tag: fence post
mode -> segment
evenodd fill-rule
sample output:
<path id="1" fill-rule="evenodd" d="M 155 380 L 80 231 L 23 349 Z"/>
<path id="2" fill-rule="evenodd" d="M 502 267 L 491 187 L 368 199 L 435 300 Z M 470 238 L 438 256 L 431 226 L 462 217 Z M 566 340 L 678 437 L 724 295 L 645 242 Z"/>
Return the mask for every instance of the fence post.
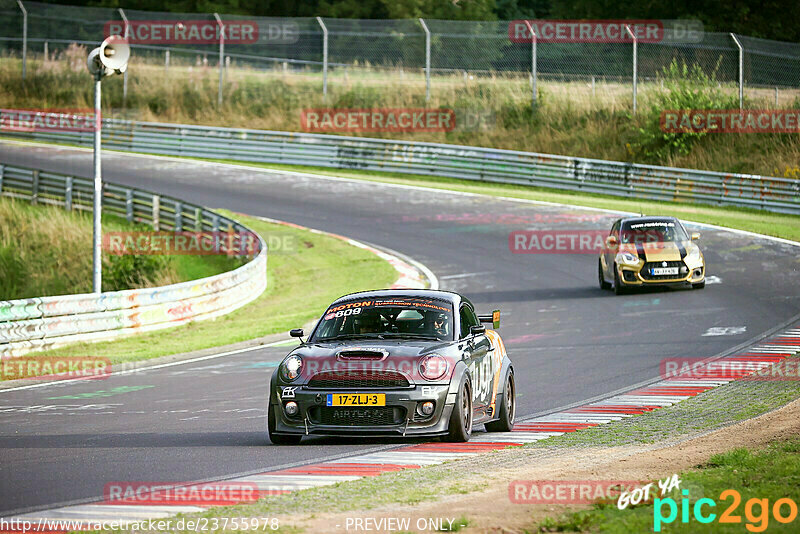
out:
<path id="1" fill-rule="evenodd" d="M 73 181 L 73 176 L 67 176 L 65 183 L 65 210 L 70 211 L 72 210 L 72 203 Z"/>
<path id="2" fill-rule="evenodd" d="M 317 16 L 317 20 L 323 32 L 323 96 L 326 97 L 327 95 L 327 86 L 328 64 L 328 30 L 321 17 Z"/>
<path id="3" fill-rule="evenodd" d="M 127 18 L 122 8 L 118 8 L 118 11 L 123 21 L 125 29 L 124 30 L 123 38 L 127 41 L 129 37 L 129 23 Z M 128 69 L 126 68 L 123 74 L 123 108 L 125 105 L 127 97 L 128 81 Z"/>
<path id="4" fill-rule="evenodd" d="M 637 112 L 637 89 L 638 69 L 637 58 L 638 60 L 637 48 L 638 40 L 634 33 L 631 30 L 629 25 L 625 26 L 627 32 L 633 40 L 633 114 L 635 115 Z"/>
<path id="5" fill-rule="evenodd" d="M 422 27 L 425 32 L 426 37 L 425 46 L 425 55 L 426 57 L 425 62 L 426 84 L 426 102 L 428 102 L 430 98 L 430 66 L 431 60 L 431 35 L 429 30 L 425 22 L 422 18 L 419 18 L 419 21 Z"/>
<path id="6" fill-rule="evenodd" d="M 44 41 L 44 62 L 48 62 L 49 58 L 48 45 L 48 41 Z"/>
<path id="7" fill-rule="evenodd" d="M 32 175 L 32 189 L 31 204 L 35 206 L 38 202 L 39 182 L 39 170 L 33 170 Z"/>
<path id="8" fill-rule="evenodd" d="M 730 35 L 737 47 L 739 52 L 739 63 L 738 67 L 739 73 L 738 83 L 739 87 L 739 103 L 740 111 L 743 107 L 743 83 L 744 85 L 743 76 L 744 50 L 740 42 L 734 33 L 730 33 Z"/>
<path id="9" fill-rule="evenodd" d="M 22 12 L 23 16 L 23 37 L 22 60 L 22 79 L 24 84 L 26 77 L 27 47 L 27 36 L 28 24 L 27 11 L 24 6 L 21 0 L 17 0 L 18 5 Z"/>
<path id="10" fill-rule="evenodd" d="M 775 86 L 774 91 L 774 100 L 775 106 L 777 109 L 778 105 L 778 93 L 779 91 L 777 86 Z"/>
<path id="11" fill-rule="evenodd" d="M 537 37 L 529 21 L 526 20 L 525 23 L 531 33 L 531 69 L 532 91 L 532 108 L 536 106 L 537 98 Z"/>
<path id="12" fill-rule="evenodd" d="M 165 70 L 166 72 L 169 68 L 170 60 L 170 50 L 166 50 L 165 53 Z"/>
<path id="13" fill-rule="evenodd" d="M 215 11 L 214 16 L 220 28 L 219 51 L 219 76 L 218 99 L 218 106 L 221 107 L 223 100 L 223 93 L 224 59 L 224 25 L 219 15 Z"/>

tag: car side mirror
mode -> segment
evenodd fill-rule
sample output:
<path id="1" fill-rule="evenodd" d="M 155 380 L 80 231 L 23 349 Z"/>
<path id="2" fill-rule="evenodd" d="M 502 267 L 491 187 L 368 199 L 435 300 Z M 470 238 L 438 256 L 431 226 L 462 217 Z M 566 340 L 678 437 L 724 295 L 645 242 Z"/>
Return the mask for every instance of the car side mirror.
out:
<path id="1" fill-rule="evenodd" d="M 302 338 L 304 334 L 304 332 L 302 328 L 297 328 L 299 329 L 291 329 L 289 333 L 291 337 Z"/>
<path id="2" fill-rule="evenodd" d="M 691 235 L 691 239 L 692 241 L 696 241 L 700 239 L 701 235 L 697 232 L 693 232 Z"/>
<path id="3" fill-rule="evenodd" d="M 470 333 L 473 335 L 477 335 L 484 334 L 487 328 L 483 325 L 474 325 L 470 327 Z"/>
<path id="4" fill-rule="evenodd" d="M 612 249 L 617 248 L 619 242 L 616 236 L 612 235 L 611 235 L 606 238 L 605 243 L 607 248 Z"/>

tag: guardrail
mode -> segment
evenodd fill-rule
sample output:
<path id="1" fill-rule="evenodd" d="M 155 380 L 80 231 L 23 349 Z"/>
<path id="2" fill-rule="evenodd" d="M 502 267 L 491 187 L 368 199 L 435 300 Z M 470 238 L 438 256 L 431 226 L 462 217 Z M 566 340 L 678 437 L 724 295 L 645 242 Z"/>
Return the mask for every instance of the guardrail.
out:
<path id="1" fill-rule="evenodd" d="M 253 162 L 291 164 L 448 177 L 604 194 L 622 197 L 746 207 L 800 215 L 800 180 L 765 176 L 674 168 L 525 152 L 443 144 L 328 135 L 143 122 L 106 119 L 102 122 L 104 148 L 152 154 L 214 158 Z M 5 136 L 91 146 L 93 133 L 89 132 L 46 131 L 18 132 L 7 130 L 2 132 Z"/>
<path id="2" fill-rule="evenodd" d="M 32 298 L 0 302 L 0 359 L 13 358 L 34 350 L 52 348 L 76 341 L 97 341 L 128 334 L 165 328 L 190 321 L 217 317 L 245 305 L 260 295 L 266 287 L 267 249 L 260 237 L 260 251 L 252 260 L 237 269 L 206 278 L 160 287 L 109 292 Z M 247 228 L 233 220 L 200 206 L 162 195 L 105 182 L 103 194 L 103 212 L 126 218 L 130 222 L 147 223 L 157 230 L 190 231 L 218 231 L 251 232 Z M 0 164 L 0 195 L 38 203 L 62 206 L 66 209 L 93 210 L 93 182 L 87 179 L 23 167 Z"/>

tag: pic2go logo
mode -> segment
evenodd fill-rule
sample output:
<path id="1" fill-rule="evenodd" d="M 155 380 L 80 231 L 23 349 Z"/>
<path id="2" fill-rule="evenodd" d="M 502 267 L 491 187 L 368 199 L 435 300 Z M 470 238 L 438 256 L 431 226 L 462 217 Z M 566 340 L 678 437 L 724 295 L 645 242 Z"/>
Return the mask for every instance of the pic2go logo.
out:
<path id="1" fill-rule="evenodd" d="M 791 498 L 783 498 L 776 500 L 770 510 L 769 499 L 750 498 L 745 504 L 744 509 L 745 518 L 748 522 L 745 526 L 749 532 L 764 532 L 768 527 L 769 523 L 770 511 L 775 520 L 783 524 L 790 523 L 796 519 L 798 512 L 797 505 Z M 689 502 L 689 491 L 685 489 L 681 491 L 683 496 L 680 503 L 681 523 L 686 524 L 690 523 L 690 511 L 697 522 L 705 524 L 713 522 L 718 516 L 710 510 L 717 507 L 716 501 L 709 498 L 698 499 L 692 506 Z M 653 515 L 653 532 L 661 532 L 663 524 L 670 524 L 677 520 L 679 506 L 673 498 L 656 498 L 654 502 Z M 742 517 L 735 513 L 742 500 L 740 493 L 736 490 L 730 489 L 720 492 L 719 501 L 725 501 L 732 499 L 731 503 L 719 517 L 718 522 L 722 524 L 742 524 Z"/>

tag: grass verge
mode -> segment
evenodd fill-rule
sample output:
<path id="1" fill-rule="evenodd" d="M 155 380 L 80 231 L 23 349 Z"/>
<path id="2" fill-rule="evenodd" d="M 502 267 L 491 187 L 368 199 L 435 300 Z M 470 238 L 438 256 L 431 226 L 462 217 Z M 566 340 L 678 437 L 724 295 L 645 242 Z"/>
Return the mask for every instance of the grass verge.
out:
<path id="1" fill-rule="evenodd" d="M 0 204 L 0 300 L 8 300 L 53 295 L 88 293 L 92 291 L 92 219 L 90 213 L 71 211 L 48 205 L 33 206 L 25 201 L 2 197 Z M 160 286 L 210 276 L 236 268 L 240 264 L 239 260 L 222 256 L 115 256 L 104 254 L 103 259 L 103 287 L 105 291 Z M 150 227 L 129 223 L 125 219 L 104 215 L 102 223 L 105 232 L 141 231 Z"/>
<path id="2" fill-rule="evenodd" d="M 348 244 L 342 240 L 296 228 L 265 222 L 259 219 L 219 210 L 227 216 L 237 220 L 266 239 L 278 237 L 285 246 L 282 250 L 271 253 L 268 258 L 268 287 L 262 295 L 248 305 L 215 320 L 195 322 L 158 332 L 140 334 L 103 343 L 80 343 L 57 349 L 31 354 L 40 357 L 69 356 L 96 356 L 109 358 L 113 364 L 142 360 L 239 342 L 298 327 L 318 316 L 331 301 L 345 293 L 388 286 L 397 279 L 397 273 L 388 263 L 369 252 Z"/>
<path id="3" fill-rule="evenodd" d="M 614 503 L 596 503 L 591 509 L 568 513 L 556 518 L 547 518 L 539 524 L 537 532 L 601 532 L 613 534 L 660 531 L 682 533 L 753 532 L 797 532 L 796 494 L 786 490 L 800 488 L 800 437 L 784 441 L 775 442 L 757 453 L 741 447 L 714 456 L 694 470 L 684 472 L 679 475 L 682 488 L 689 488 L 687 516 L 683 516 L 683 496 L 676 491 L 663 500 L 674 499 L 677 515 L 670 522 L 660 521 L 656 525 L 655 518 L 669 518 L 670 505 L 655 501 L 619 510 Z M 795 517 L 791 522 L 783 523 L 776 520 L 773 508 L 776 501 L 789 497 L 794 504 Z M 695 512 L 695 504 L 702 498 L 710 499 L 716 503 L 713 507 L 706 502 L 700 509 L 705 517 L 715 514 L 713 520 L 706 523 L 698 521 Z M 721 516 L 727 508 L 731 511 L 732 523 L 721 523 Z M 790 505 L 784 501 L 780 512 L 783 517 L 791 516 Z M 740 496 L 741 502 L 737 502 L 734 495 L 722 495 L 725 490 L 735 490 Z"/>

